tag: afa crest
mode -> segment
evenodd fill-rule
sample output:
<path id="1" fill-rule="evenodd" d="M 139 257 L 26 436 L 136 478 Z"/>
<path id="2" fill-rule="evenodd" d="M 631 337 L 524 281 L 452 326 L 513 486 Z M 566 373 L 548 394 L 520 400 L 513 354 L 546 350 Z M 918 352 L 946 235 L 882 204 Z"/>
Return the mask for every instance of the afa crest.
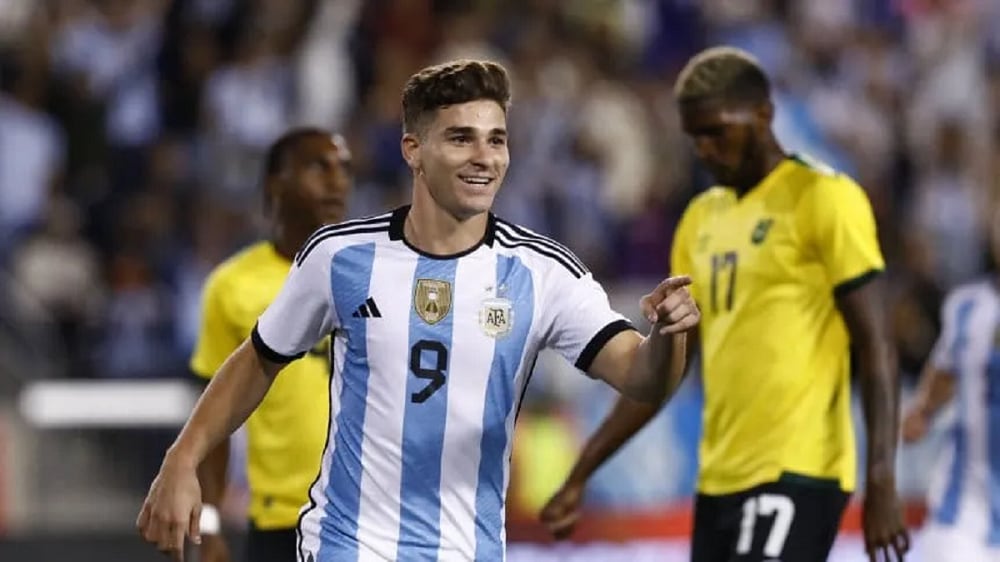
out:
<path id="1" fill-rule="evenodd" d="M 491 298 L 483 301 L 479 316 L 480 325 L 482 330 L 487 336 L 495 338 L 501 338 L 508 335 L 513 325 L 513 309 L 511 301 L 505 298 Z"/>
<path id="2" fill-rule="evenodd" d="M 415 310 L 420 317 L 428 324 L 436 324 L 448 315 L 452 301 L 452 291 L 450 283 L 446 281 L 431 279 L 418 279 L 415 286 L 413 299 Z"/>

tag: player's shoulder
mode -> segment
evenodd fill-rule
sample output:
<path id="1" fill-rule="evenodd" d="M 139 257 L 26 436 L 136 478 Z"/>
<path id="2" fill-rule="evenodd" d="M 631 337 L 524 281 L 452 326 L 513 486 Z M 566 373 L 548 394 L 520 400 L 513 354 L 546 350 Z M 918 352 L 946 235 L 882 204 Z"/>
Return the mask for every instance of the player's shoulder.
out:
<path id="1" fill-rule="evenodd" d="M 539 233 L 524 226 L 493 216 L 491 220 L 494 233 L 495 245 L 501 252 L 517 256 L 523 259 L 530 267 L 541 269 L 545 272 L 566 272 L 579 279 L 590 272 L 585 265 L 569 248 L 550 237 Z"/>
<path id="2" fill-rule="evenodd" d="M 694 196 L 689 203 L 687 207 L 689 211 L 693 210 L 695 211 L 712 206 L 728 204 L 735 200 L 735 195 L 732 189 L 716 185 L 708 188 Z"/>
<path id="3" fill-rule="evenodd" d="M 683 213 L 682 222 L 690 224 L 697 222 L 698 218 L 707 214 L 710 214 L 713 210 L 720 211 L 730 207 L 736 200 L 736 196 L 732 189 L 725 187 L 716 185 L 708 188 L 696 194 L 688 203 Z"/>
<path id="4" fill-rule="evenodd" d="M 797 210 L 812 219 L 818 213 L 838 213 L 847 210 L 851 212 L 870 213 L 871 204 L 867 193 L 864 188 L 849 175 L 835 169 L 821 161 L 802 154 L 789 155 L 788 165 L 792 170 L 785 176 L 784 193 L 790 197 Z"/>
<path id="5" fill-rule="evenodd" d="M 222 288 L 237 282 L 242 278 L 255 273 L 268 255 L 274 253 L 268 241 L 258 241 L 242 248 L 214 267 L 210 272 L 206 281 L 206 286 L 210 288 Z"/>
<path id="6" fill-rule="evenodd" d="M 827 196 L 864 194 L 864 190 L 851 176 L 816 158 L 804 153 L 791 153 L 788 158 L 789 164 L 792 168 L 787 185 L 793 186 L 815 194 Z"/>
<path id="7" fill-rule="evenodd" d="M 331 255 L 341 248 L 355 244 L 373 241 L 388 236 L 395 211 L 363 217 L 321 227 L 308 238 L 294 258 L 295 265 L 300 265 L 312 254 L 319 252 Z"/>
<path id="8" fill-rule="evenodd" d="M 845 175 L 829 164 L 807 153 L 801 152 L 793 152 L 788 155 L 789 161 L 802 173 L 810 175 L 822 181 L 835 181 Z"/>

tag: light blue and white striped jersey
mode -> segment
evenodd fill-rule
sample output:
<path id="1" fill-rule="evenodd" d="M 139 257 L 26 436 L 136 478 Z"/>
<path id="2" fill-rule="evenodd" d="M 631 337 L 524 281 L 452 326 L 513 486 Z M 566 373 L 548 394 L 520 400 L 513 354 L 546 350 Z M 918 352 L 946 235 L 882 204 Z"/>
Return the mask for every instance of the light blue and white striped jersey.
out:
<path id="1" fill-rule="evenodd" d="M 551 347 L 585 372 L 608 339 L 632 326 L 611 309 L 605 291 L 572 253 L 554 241 L 491 216 L 483 242 L 457 256 L 430 256 L 409 245 L 402 234 L 407 206 L 392 213 L 322 228 L 304 245 L 280 294 L 259 320 L 252 339 L 259 351 L 276 362 L 299 356 L 332 331 L 333 337 L 329 432 L 319 474 L 300 518 L 298 549 L 299 562 L 454 560 L 500 561 L 504 559 L 504 509 L 514 421 L 539 350 Z"/>
<path id="2" fill-rule="evenodd" d="M 943 525 L 958 525 L 966 533 L 980 538 L 991 546 L 1000 546 L 1000 293 L 994 281 L 985 280 L 957 288 L 948 295 L 943 306 L 943 329 L 931 357 L 932 365 L 957 377 L 956 409 L 955 422 L 950 434 L 951 449 L 938 465 L 930 489 L 930 512 L 936 523 Z"/>

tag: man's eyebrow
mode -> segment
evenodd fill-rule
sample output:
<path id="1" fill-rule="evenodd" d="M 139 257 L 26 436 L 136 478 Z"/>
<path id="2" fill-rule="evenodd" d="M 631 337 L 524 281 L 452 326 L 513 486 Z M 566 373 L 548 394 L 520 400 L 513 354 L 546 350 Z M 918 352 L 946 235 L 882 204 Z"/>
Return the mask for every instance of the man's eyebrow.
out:
<path id="1" fill-rule="evenodd" d="M 459 134 L 474 135 L 477 130 L 475 127 L 469 126 L 453 126 L 445 129 L 443 133 L 447 135 L 454 134 Z M 496 135 L 507 136 L 507 130 L 503 128 L 494 128 L 489 131 L 489 135 Z"/>

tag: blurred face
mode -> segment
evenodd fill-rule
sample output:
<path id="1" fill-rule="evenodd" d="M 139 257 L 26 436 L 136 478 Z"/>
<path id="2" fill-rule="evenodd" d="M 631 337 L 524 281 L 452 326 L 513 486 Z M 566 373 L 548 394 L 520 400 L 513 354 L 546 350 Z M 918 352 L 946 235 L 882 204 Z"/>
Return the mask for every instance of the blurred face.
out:
<path id="1" fill-rule="evenodd" d="M 740 104 L 721 101 L 705 101 L 682 105 L 680 109 L 683 129 L 692 141 L 697 158 L 719 184 L 732 187 L 749 188 L 756 182 L 755 172 L 759 168 L 755 165 L 762 152 L 762 131 L 770 126 L 770 118 L 773 110 L 769 104 Z"/>
<path id="2" fill-rule="evenodd" d="M 435 204 L 460 220 L 486 212 L 492 207 L 494 198 L 503 180 L 509 164 L 505 111 L 493 100 L 478 100 L 461 104 L 440 108 L 432 121 L 421 134 L 405 134 L 403 140 L 404 156 L 417 178 L 417 184 L 424 184 Z"/>
<path id="3" fill-rule="evenodd" d="M 272 203 L 279 220 L 284 224 L 294 226 L 297 230 L 312 231 L 322 226 L 343 220 L 352 186 L 351 163 L 351 154 L 343 138 L 339 136 L 312 135 L 298 140 L 286 156 L 283 171 L 272 180 Z"/>

